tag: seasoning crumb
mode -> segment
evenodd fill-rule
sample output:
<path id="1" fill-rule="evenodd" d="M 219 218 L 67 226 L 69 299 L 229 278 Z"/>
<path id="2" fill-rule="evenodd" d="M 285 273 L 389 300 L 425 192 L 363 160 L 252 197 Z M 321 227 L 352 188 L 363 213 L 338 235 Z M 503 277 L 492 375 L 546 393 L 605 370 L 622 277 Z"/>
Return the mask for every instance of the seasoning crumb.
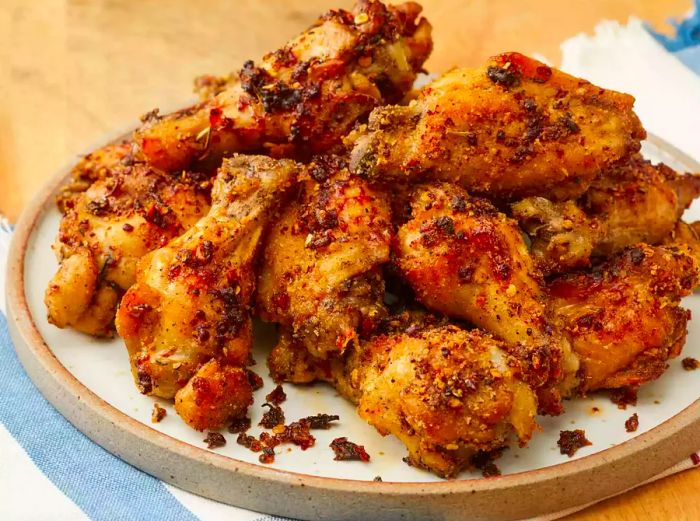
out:
<path id="1" fill-rule="evenodd" d="M 207 436 L 203 441 L 207 444 L 207 448 L 212 449 L 221 447 L 226 445 L 226 441 L 225 437 L 221 434 L 217 432 L 208 432 Z"/>
<path id="2" fill-rule="evenodd" d="M 250 384 L 253 390 L 255 391 L 263 387 L 263 380 L 261 377 L 251 370 L 247 370 L 247 377 Z"/>
<path id="3" fill-rule="evenodd" d="M 577 429 L 572 431 L 566 430 L 560 432 L 560 436 L 557 445 L 559 446 L 561 454 L 572 457 L 581 447 L 593 445 L 585 436 L 585 431 L 581 429 Z"/>
<path id="4" fill-rule="evenodd" d="M 610 394 L 610 400 L 620 409 L 626 409 L 627 405 L 631 405 L 636 406 L 637 402 L 637 389 L 628 387 L 624 387 L 619 389 L 614 389 Z"/>
<path id="5" fill-rule="evenodd" d="M 700 368 L 700 361 L 694 358 L 690 357 L 687 357 L 682 360 L 682 366 L 685 370 L 690 371 Z"/>
<path id="6" fill-rule="evenodd" d="M 264 414 L 259 424 L 261 426 L 268 429 L 271 429 L 278 425 L 284 424 L 285 420 L 284 413 L 280 407 L 266 402 L 261 406 L 270 408 Z"/>
<path id="7" fill-rule="evenodd" d="M 228 433 L 241 433 L 245 432 L 250 429 L 251 425 L 251 421 L 249 417 L 242 417 L 244 418 L 234 419 L 228 427 Z"/>
<path id="8" fill-rule="evenodd" d="M 275 460 L 275 453 L 273 447 L 264 447 L 259 457 L 260 463 L 267 464 L 272 464 Z"/>
<path id="9" fill-rule="evenodd" d="M 277 385 L 270 393 L 266 395 L 266 401 L 271 403 L 275 405 L 279 405 L 285 401 L 287 397 L 281 385 Z"/>
<path id="10" fill-rule="evenodd" d="M 690 457 L 693 464 L 694 465 L 700 465 L 700 455 L 697 454 L 699 453 L 692 453 Z"/>
<path id="11" fill-rule="evenodd" d="M 247 448 L 253 452 L 260 452 L 263 447 L 261 442 L 253 436 L 244 433 L 240 433 L 237 439 L 237 443 Z"/>
<path id="12" fill-rule="evenodd" d="M 166 409 L 161 407 L 156 403 L 154 403 L 154 406 L 152 412 L 151 419 L 152 423 L 159 423 L 167 414 L 167 413 Z"/>
<path id="13" fill-rule="evenodd" d="M 373 479 L 374 482 L 381 482 L 384 480 L 380 477 L 382 476 L 375 476 Z"/>
<path id="14" fill-rule="evenodd" d="M 482 471 L 482 476 L 485 478 L 500 476 L 501 472 L 497 465 L 493 462 L 490 462 L 483 466 Z"/>
<path id="15" fill-rule="evenodd" d="M 329 446 L 335 454 L 334 460 L 339 461 L 357 460 L 365 462 L 370 462 L 370 457 L 363 446 L 351 442 L 345 437 L 341 437 L 333 440 Z"/>
<path id="16" fill-rule="evenodd" d="M 331 422 L 339 420 L 339 416 L 320 413 L 314 416 L 306 417 L 299 421 L 308 423 L 310 429 L 324 429 L 326 430 L 330 428 Z"/>
<path id="17" fill-rule="evenodd" d="M 626 420 L 625 424 L 625 428 L 627 432 L 634 432 L 637 430 L 639 423 L 638 418 L 638 414 L 634 413 L 631 417 Z"/>

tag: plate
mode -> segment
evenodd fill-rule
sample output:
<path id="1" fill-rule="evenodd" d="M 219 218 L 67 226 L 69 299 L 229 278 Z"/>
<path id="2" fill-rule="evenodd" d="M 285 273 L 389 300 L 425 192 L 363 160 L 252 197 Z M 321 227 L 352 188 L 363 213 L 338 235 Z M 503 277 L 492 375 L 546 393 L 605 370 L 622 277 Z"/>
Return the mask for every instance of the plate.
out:
<path id="1" fill-rule="evenodd" d="M 284 385 L 288 398 L 283 407 L 288 422 L 314 413 L 338 413 L 342 420 L 328 431 L 314 431 L 317 445 L 305 451 L 293 446 L 280 445 L 274 465 L 259 464 L 256 455 L 234 442 L 236 435 L 225 433 L 227 445 L 212 452 L 205 447 L 204 434 L 189 429 L 166 401 L 157 402 L 169 412 L 164 421 L 153 425 L 150 420 L 154 399 L 139 394 L 131 379 L 127 354 L 121 339 L 99 340 L 68 330 L 60 330 L 48 324 L 43 303 L 44 288 L 58 265 L 50 248 L 56 234 L 60 217 L 53 197 L 68 175 L 68 168 L 57 175 L 36 197 L 18 221 L 10 253 L 7 296 L 10 331 L 18 354 L 30 377 L 48 400 L 81 431 L 115 455 L 166 482 L 203 496 L 251 510 L 298 518 L 327 520 L 462 519 L 466 511 L 472 519 L 519 519 L 582 505 L 620 492 L 670 467 L 697 449 L 700 436 L 700 371 L 683 371 L 678 357 L 661 379 L 640 389 L 638 406 L 622 411 L 601 394 L 568 402 L 564 416 L 539 419 L 544 431 L 537 433 L 528 447 L 508 449 L 498 464 L 504 475 L 487 479 L 466 471 L 457 480 L 445 481 L 401 461 L 407 451 L 393 436 L 383 437 L 356 415 L 352 406 L 325 384 L 302 386 Z M 263 413 L 264 396 L 275 386 L 267 376 L 265 356 L 275 339 L 274 327 L 257 323 L 255 353 L 257 372 L 265 377 L 265 387 L 257 392 L 250 416 L 255 426 Z M 652 160 L 662 161 L 679 170 L 700 171 L 700 165 L 653 135 L 644 144 L 643 153 Z M 329 442 L 340 435 L 365 446 L 372 458 L 370 463 L 334 461 Z M 583 448 L 571 459 L 560 454 L 556 443 L 560 430 L 583 428 L 593 445 Z M 700 322 L 691 321 L 684 356 L 700 357 Z M 623 423 L 635 411 L 639 416 L 639 430 L 627 434 Z M 690 295 L 683 304 L 700 317 L 700 295 Z M 689 219 L 700 218 L 700 205 L 690 209 Z"/>

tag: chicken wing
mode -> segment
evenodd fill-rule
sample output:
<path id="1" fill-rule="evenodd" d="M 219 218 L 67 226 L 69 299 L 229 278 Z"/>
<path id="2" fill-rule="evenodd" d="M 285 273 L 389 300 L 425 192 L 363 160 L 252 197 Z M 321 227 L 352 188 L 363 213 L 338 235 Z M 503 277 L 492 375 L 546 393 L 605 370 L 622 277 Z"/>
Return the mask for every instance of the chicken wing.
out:
<path id="1" fill-rule="evenodd" d="M 252 338 L 250 307 L 255 280 L 253 265 L 265 224 L 275 218 L 275 212 L 296 179 L 298 166 L 291 160 L 276 161 L 263 156 L 235 156 L 225 160 L 217 175 L 212 192 L 212 206 L 210 212 L 183 235 L 145 256 L 140 262 L 136 282 L 124 296 L 116 318 L 117 329 L 128 349 L 135 381 L 142 393 L 167 398 L 175 398 L 177 412 L 195 429 L 222 427 L 224 421 L 246 409 L 251 399 L 251 391 L 243 368 L 249 361 Z"/>
<path id="2" fill-rule="evenodd" d="M 330 381 L 341 394 L 356 404 L 359 415 L 384 435 L 393 434 L 408 447 L 410 464 L 432 471 L 443 477 L 452 477 L 472 465 L 472 460 L 477 454 L 502 448 L 516 440 L 525 445 L 536 429 L 537 400 L 531 388 L 516 377 L 515 364 L 501 342 L 477 330 L 467 331 L 453 325 L 429 326 L 420 323 L 410 325 L 406 332 L 395 331 L 380 335 L 348 349 L 344 355 L 330 360 L 320 360 L 311 356 L 299 345 L 281 343 L 271 355 L 272 374 L 293 379 L 301 375 L 300 368 L 305 367 L 302 381 L 317 379 Z M 291 373 L 274 371 L 285 367 L 293 369 Z"/>
<path id="3" fill-rule="evenodd" d="M 527 198 L 512 205 L 513 215 L 532 239 L 532 255 L 545 274 L 562 272 L 591 265 L 591 259 L 611 256 L 638 242 L 658 244 L 671 232 L 685 210 L 700 193 L 700 175 L 679 174 L 663 164 L 654 165 L 640 156 L 636 156 L 628 162 L 607 170 L 579 200 L 555 203 L 541 197 Z"/>
<path id="4" fill-rule="evenodd" d="M 680 306 L 680 299 L 690 293 L 698 284 L 698 264 L 684 245 L 657 247 L 638 243 L 604 264 L 589 271 L 567 273 L 553 280 L 548 286 L 555 325 L 566 334 L 581 363 L 581 379 L 580 392 L 623 387 L 637 387 L 643 383 L 658 378 L 666 369 L 668 359 L 679 355 L 686 336 L 689 313 Z"/>
<path id="5" fill-rule="evenodd" d="M 164 174 L 141 163 L 126 166 L 118 159 L 123 151 L 121 144 L 85 159 L 78 167 L 82 172 L 72 185 L 77 190 L 83 176 L 88 176 L 89 188 L 63 193 L 62 206 L 64 212 L 54 249 L 60 261 L 59 269 L 50 282 L 45 295 L 49 322 L 59 327 L 73 327 L 79 331 L 98 336 L 112 336 L 113 322 L 119 298 L 135 281 L 136 263 L 148 252 L 163 245 L 189 228 L 209 210 L 208 187 L 202 187 L 205 178 L 198 174 L 184 173 L 177 175 Z"/>
<path id="6" fill-rule="evenodd" d="M 337 157 L 319 158 L 309 165 L 310 179 L 303 184 L 298 198 L 289 205 L 269 233 L 260 271 L 257 296 L 257 310 L 264 320 L 281 324 L 314 355 L 321 357 L 342 351 L 361 336 L 371 333 L 375 325 L 385 314 L 383 303 L 384 287 L 380 266 L 389 261 L 391 230 L 391 216 L 386 194 L 374 190 L 367 182 L 349 174 L 344 161 Z"/>
<path id="7" fill-rule="evenodd" d="M 576 384 L 577 359 L 569 352 L 568 343 L 553 330 L 549 322 L 542 280 L 534 265 L 517 224 L 483 199 L 472 198 L 461 188 L 443 182 L 419 186 L 412 199 L 412 219 L 399 228 L 394 250 L 399 270 L 414 290 L 418 299 L 430 309 L 471 322 L 503 340 L 522 366 L 522 378 L 534 387 L 547 389 L 547 396 L 542 395 L 541 407 L 545 412 L 558 413 L 560 408 L 556 387 L 565 392 Z"/>
<path id="8" fill-rule="evenodd" d="M 313 26 L 280 49 L 264 57 L 258 66 L 248 60 L 236 77 L 226 79 L 203 91 L 216 95 L 195 106 L 161 118 L 154 112 L 135 136 L 142 155 L 150 164 L 169 171 L 187 168 L 201 160 L 212 161 L 232 152 L 275 148 L 277 155 L 296 156 L 329 151 L 338 145 L 357 120 L 366 116 L 376 106 L 401 100 L 411 88 L 418 72 L 432 49 L 431 28 L 425 19 L 417 20 L 422 7 L 412 2 L 388 7 L 377 0 L 360 0 L 352 11 L 334 10 L 321 17 Z"/>
<path id="9" fill-rule="evenodd" d="M 600 88 L 517 53 L 507 53 L 492 58 L 485 68 L 476 70 L 460 69 L 452 70 L 424 88 L 415 100 L 405 107 L 385 107 L 374 110 L 366 128 L 355 133 L 349 140 L 354 143 L 350 168 L 358 174 L 390 183 L 418 179 L 444 180 L 460 184 L 474 194 L 482 194 L 495 199 L 515 199 L 533 195 L 545 196 L 556 201 L 581 195 L 602 170 L 638 151 L 645 133 L 632 108 L 634 100 L 631 96 Z"/>

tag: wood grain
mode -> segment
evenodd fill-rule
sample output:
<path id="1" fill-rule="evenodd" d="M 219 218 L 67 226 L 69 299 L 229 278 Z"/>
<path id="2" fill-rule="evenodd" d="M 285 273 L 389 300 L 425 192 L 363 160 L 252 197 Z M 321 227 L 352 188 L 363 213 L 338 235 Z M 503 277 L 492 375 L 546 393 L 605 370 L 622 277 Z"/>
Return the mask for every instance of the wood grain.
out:
<path id="1" fill-rule="evenodd" d="M 222 73 L 238 68 L 246 58 L 255 58 L 284 42 L 330 6 L 350 6 L 349 1 L 311 0 L 241 0 L 234 2 L 223 0 L 121 0 L 2 0 L 0 9 L 0 99 L 0 212 L 14 219 L 33 194 L 56 170 L 108 137 L 137 124 L 139 115 L 153 108 L 171 109 L 189 98 L 193 76 L 203 73 Z M 691 0 L 520 0 L 423 0 L 425 12 L 435 27 L 435 52 L 426 66 L 435 73 L 456 65 L 477 65 L 490 55 L 509 49 L 541 54 L 558 64 L 560 41 L 581 31 L 590 32 L 598 21 L 605 18 L 623 21 L 633 14 L 661 27 L 666 17 L 683 15 L 691 6 Z M 611 499 L 568 518 L 573 521 L 665 519 L 684 520 L 700 519 L 697 491 L 700 487 L 700 472 L 686 472 Z"/>

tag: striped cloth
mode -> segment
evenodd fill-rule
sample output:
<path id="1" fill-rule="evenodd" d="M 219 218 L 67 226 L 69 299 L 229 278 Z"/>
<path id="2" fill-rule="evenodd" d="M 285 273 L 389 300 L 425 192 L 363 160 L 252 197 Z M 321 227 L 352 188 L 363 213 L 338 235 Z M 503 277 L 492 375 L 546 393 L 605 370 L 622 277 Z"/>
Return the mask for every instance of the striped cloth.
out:
<path id="1" fill-rule="evenodd" d="M 90 441 L 61 416 L 41 395 L 23 371 L 13 349 L 4 315 L 0 312 L 0 520 L 32 521 L 39 520 L 64 521 L 84 520 L 162 520 L 185 521 L 196 520 L 267 521 L 284 520 L 214 502 L 169 486 L 125 463 Z M 669 38 L 647 31 L 641 21 L 632 19 L 625 27 L 605 21 L 598 26 L 594 37 L 579 35 L 562 44 L 564 69 L 601 85 L 634 94 L 637 99 L 637 110 L 646 127 L 700 161 L 700 134 L 697 130 L 697 118 L 700 113 L 700 78 L 690 71 L 700 74 L 700 17 L 696 13 L 679 25 L 677 38 Z M 4 268 L 11 231 L 6 222 L 0 221 L 0 295 L 4 294 Z M 694 462 L 687 458 L 655 479 L 691 468 Z M 540 521 L 555 519 L 584 507 L 543 516 Z M 5 312 L 1 301 L 0 311 Z"/>

